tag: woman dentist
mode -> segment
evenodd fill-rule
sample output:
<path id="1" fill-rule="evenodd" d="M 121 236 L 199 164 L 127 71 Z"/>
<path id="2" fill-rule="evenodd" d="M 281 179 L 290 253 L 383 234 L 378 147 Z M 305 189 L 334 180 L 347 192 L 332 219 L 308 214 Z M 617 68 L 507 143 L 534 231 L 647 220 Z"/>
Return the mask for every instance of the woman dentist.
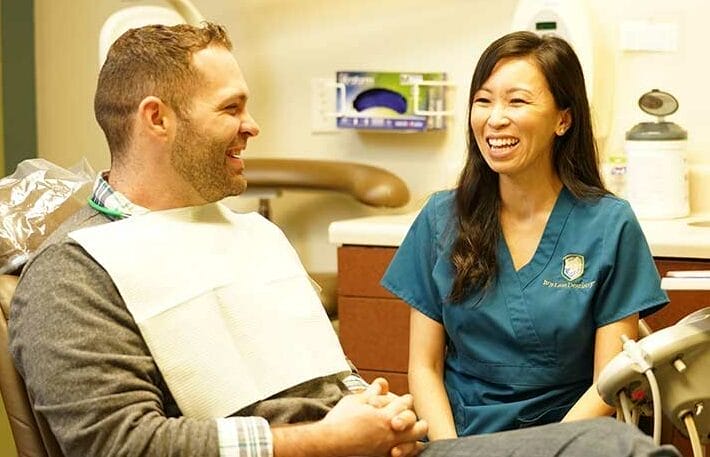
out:
<path id="1" fill-rule="evenodd" d="M 409 383 L 417 413 L 430 423 L 429 438 L 433 440 L 606 415 L 613 411 L 599 397 L 593 384 L 601 368 L 621 350 L 621 334 L 636 339 L 639 315 L 646 315 L 668 302 L 642 231 L 628 203 L 608 193 L 601 182 L 582 70 L 577 57 L 567 42 L 556 37 L 516 31 L 495 41 L 484 51 L 475 69 L 470 90 L 470 127 L 468 131 L 468 158 L 455 189 L 434 194 L 418 216 L 384 276 L 382 285 L 411 305 Z"/>

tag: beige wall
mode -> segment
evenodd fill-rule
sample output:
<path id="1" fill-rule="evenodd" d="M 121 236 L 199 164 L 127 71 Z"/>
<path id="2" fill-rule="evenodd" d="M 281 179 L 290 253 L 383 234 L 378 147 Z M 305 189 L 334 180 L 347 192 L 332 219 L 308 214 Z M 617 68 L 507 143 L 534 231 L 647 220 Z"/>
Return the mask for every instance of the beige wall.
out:
<path id="1" fill-rule="evenodd" d="M 417 208 L 431 191 L 453 184 L 463 157 L 467 88 L 475 62 L 482 49 L 493 39 L 506 32 L 517 0 L 386 0 L 332 1 L 324 0 L 192 0 L 207 18 L 226 24 L 232 35 L 237 55 L 252 90 L 251 109 L 262 128 L 262 135 L 251 143 L 246 156 L 304 157 L 349 160 L 382 166 L 405 178 L 413 194 L 413 201 L 405 210 Z M 705 88 L 710 68 L 703 45 L 710 4 L 704 0 L 595 0 L 593 4 L 597 66 L 594 105 L 608 151 L 621 147 L 624 131 L 643 118 L 635 103 L 641 94 L 655 87 L 669 91 L 680 100 L 680 111 L 671 119 L 688 129 L 691 160 L 695 167 L 710 167 L 710 117 L 706 115 L 710 94 Z M 127 4 L 120 0 L 35 0 L 36 27 L 39 155 L 67 166 L 86 156 L 97 169 L 108 166 L 107 149 L 92 114 L 92 97 L 97 69 L 97 36 L 102 23 L 112 10 Z M 348 70 L 446 71 L 458 86 L 454 108 L 458 113 L 447 132 L 419 134 L 366 133 L 353 131 L 313 134 L 310 130 L 310 79 L 317 77 L 334 77 L 336 70 Z M 342 195 L 291 192 L 274 202 L 275 221 L 282 226 L 310 270 L 335 270 L 335 248 L 327 243 L 327 224 L 333 220 L 386 212 L 365 208 Z M 671 54 L 621 53 L 615 46 L 621 19 L 673 20 L 680 26 L 679 52 Z M 691 183 L 696 191 L 693 200 L 694 210 L 710 211 L 710 189 Z M 252 201 L 243 201 L 240 208 L 253 208 Z"/>

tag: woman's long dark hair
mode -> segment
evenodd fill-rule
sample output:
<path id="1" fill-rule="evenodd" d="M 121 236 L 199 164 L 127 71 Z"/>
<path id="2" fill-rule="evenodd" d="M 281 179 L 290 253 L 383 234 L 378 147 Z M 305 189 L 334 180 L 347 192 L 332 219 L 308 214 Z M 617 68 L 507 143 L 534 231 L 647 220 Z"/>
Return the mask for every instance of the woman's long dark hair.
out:
<path id="1" fill-rule="evenodd" d="M 572 122 L 571 126 L 563 136 L 555 137 L 552 158 L 556 172 L 563 184 L 577 198 L 595 198 L 607 193 L 600 178 L 590 112 L 581 65 L 571 46 L 563 39 L 553 36 L 539 36 L 531 32 L 513 32 L 498 39 L 485 50 L 479 60 L 473 75 L 469 97 L 469 119 L 474 96 L 491 74 L 495 66 L 501 59 L 511 57 L 527 57 L 536 62 L 546 80 L 558 108 L 570 110 Z M 500 198 L 498 183 L 498 174 L 487 165 L 477 144 L 469 121 L 467 140 L 468 155 L 466 164 L 459 178 L 455 199 L 458 233 L 454 242 L 451 258 L 455 271 L 453 285 L 449 300 L 454 303 L 459 302 L 475 289 L 488 287 L 496 277 L 497 271 L 496 251 L 501 231 L 499 216 Z"/>

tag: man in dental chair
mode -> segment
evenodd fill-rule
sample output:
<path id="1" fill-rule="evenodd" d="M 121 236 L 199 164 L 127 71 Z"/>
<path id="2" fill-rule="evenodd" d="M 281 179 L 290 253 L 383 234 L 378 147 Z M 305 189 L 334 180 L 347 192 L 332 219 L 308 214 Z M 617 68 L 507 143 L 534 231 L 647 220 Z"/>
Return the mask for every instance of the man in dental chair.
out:
<path id="1" fill-rule="evenodd" d="M 245 190 L 243 150 L 260 129 L 247 110 L 248 89 L 223 28 L 207 22 L 204 26 L 149 26 L 129 31 L 114 43 L 99 75 L 94 111 L 111 150 L 111 169 L 98 176 L 90 202 L 54 233 L 26 266 L 12 302 L 11 351 L 38 414 L 45 417 L 66 457 L 125 455 L 158 456 L 411 456 L 527 455 L 604 456 L 678 455 L 671 449 L 658 449 L 639 431 L 607 418 L 422 444 L 428 425 L 414 415 L 411 396 L 393 396 L 382 379 L 369 386 L 352 372 L 300 261 L 280 230 L 255 214 L 234 214 L 215 202 Z"/>

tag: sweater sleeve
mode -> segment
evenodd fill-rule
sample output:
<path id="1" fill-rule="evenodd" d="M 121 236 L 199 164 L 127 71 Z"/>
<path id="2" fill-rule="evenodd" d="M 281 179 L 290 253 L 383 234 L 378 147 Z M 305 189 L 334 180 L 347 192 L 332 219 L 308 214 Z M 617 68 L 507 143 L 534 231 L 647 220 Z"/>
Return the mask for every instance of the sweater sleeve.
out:
<path id="1" fill-rule="evenodd" d="M 225 453 L 224 444 L 246 450 L 262 447 L 263 453 L 249 455 L 272 455 L 269 425 L 261 418 L 230 418 L 218 426 L 217 420 L 198 420 L 178 416 L 162 377 L 119 293 L 107 273 L 79 246 L 65 242 L 49 246 L 27 266 L 14 295 L 10 325 L 10 348 L 16 365 L 26 384 L 36 411 L 45 417 L 66 457 L 94 455 L 157 456 L 199 456 L 242 455 L 239 451 Z M 234 427 L 233 432 L 225 433 L 225 425 Z M 262 433 L 249 433 L 256 426 Z M 243 442 L 254 436 L 256 443 Z M 222 443 L 228 436 L 230 443 Z"/>

